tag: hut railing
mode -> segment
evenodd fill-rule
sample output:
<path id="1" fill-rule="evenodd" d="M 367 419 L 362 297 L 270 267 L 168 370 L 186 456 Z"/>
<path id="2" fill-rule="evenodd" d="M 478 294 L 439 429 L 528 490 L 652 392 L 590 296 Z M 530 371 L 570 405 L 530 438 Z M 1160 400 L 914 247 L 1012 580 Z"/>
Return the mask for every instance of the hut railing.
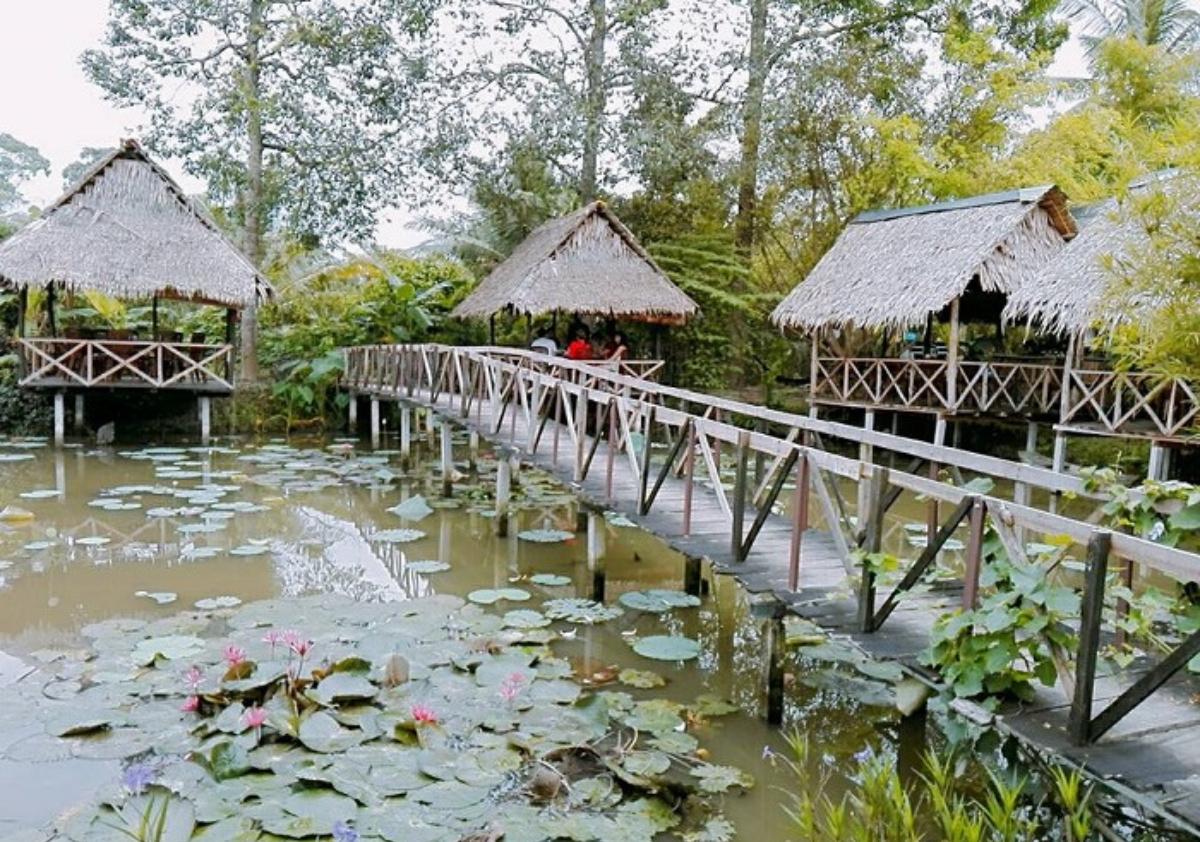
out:
<path id="1" fill-rule="evenodd" d="M 1166 378 L 1144 373 L 1079 369 L 1069 372 L 1067 397 L 1060 423 L 1065 426 L 1083 428 L 1102 433 L 1171 437 L 1179 435 L 1196 426 L 1200 418 L 1200 402 L 1197 385 L 1181 378 Z"/>
<path id="2" fill-rule="evenodd" d="M 153 341 L 55 338 L 20 338 L 17 343 L 23 373 L 19 382 L 22 387 L 65 388 L 134 388 L 232 392 L 233 346 L 228 344 L 213 344 Z"/>
<path id="3" fill-rule="evenodd" d="M 746 561 L 765 532 L 780 538 L 779 520 L 767 528 L 785 486 L 794 482 L 795 491 L 786 509 L 786 545 L 765 552 L 782 560 L 788 588 L 798 590 L 810 523 L 822 520 L 836 553 L 857 590 L 858 625 L 863 632 L 876 632 L 932 571 L 951 536 L 962 527 L 967 531 L 957 584 L 963 608 L 979 606 L 982 570 L 991 551 L 985 537 L 991 529 L 1008 557 L 1029 563 L 1029 536 L 1052 536 L 1061 554 L 1071 547 L 1087 548 L 1080 647 L 1072 670 L 1065 651 L 1059 677 L 1071 705 L 1070 734 L 1078 743 L 1094 742 L 1185 666 L 1200 649 L 1199 631 L 1097 712 L 1093 703 L 1106 567 L 1110 558 L 1185 582 L 1200 578 L 1200 555 L 1095 526 L 1095 517 L 1071 518 L 1026 504 L 1031 487 L 1106 503 L 1075 477 L 1012 461 L 665 386 L 565 360 L 546 361 L 529 352 L 423 345 L 347 348 L 343 387 L 377 400 L 416 400 L 473 426 L 488 437 L 569 471 L 577 483 L 602 470 L 607 498 L 615 501 L 614 465 L 634 481 L 632 506 L 641 517 L 655 512 L 655 531 L 690 536 L 699 468 L 720 510 L 717 522 L 704 521 L 704 534 L 727 529 L 731 563 Z M 891 577 L 875 570 L 870 561 L 888 528 L 887 513 L 904 493 L 928 507 L 924 546 L 907 567 Z M 1010 482 L 1012 499 L 939 480 L 942 465 Z M 836 441 L 858 446 L 858 459 L 826 448 Z M 855 505 L 840 490 L 847 485 L 860 486 Z M 669 494 L 661 493 L 671 477 L 682 482 Z M 890 592 L 880 601 L 878 592 L 886 585 Z M 722 470 L 732 465 L 732 483 Z M 911 458 L 902 468 L 896 457 Z"/>
<path id="4" fill-rule="evenodd" d="M 1002 415 L 1037 415 L 1054 414 L 1058 412 L 1062 383 L 1062 368 L 1051 364 L 1018 362 L 960 361 L 955 367 L 945 360 L 917 359 L 820 357 L 817 362 L 814 394 L 817 400 L 877 407 Z"/>

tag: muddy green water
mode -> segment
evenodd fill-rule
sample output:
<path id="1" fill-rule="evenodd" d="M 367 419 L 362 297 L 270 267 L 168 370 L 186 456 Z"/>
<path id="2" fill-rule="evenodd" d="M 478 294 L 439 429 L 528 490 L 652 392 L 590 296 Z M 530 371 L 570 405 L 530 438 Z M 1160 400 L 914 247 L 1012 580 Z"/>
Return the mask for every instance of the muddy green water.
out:
<path id="1" fill-rule="evenodd" d="M 518 582 L 535 597 L 519 607 L 536 607 L 542 598 L 592 595 L 586 532 L 563 543 L 539 544 L 517 539 L 521 528 L 575 529 L 577 507 L 561 488 L 532 472 L 521 475 L 535 501 L 525 501 L 507 538 L 495 537 L 495 522 L 481 511 L 491 463 L 481 459 L 481 477 L 465 476 L 454 508 L 438 508 L 417 522 L 406 521 L 387 509 L 418 493 L 437 505 L 438 486 L 431 464 L 422 460 L 404 472 L 394 452 L 371 453 L 351 442 L 234 442 L 210 450 L 173 442 L 160 451 L 141 444 L 98 450 L 86 445 L 57 450 L 42 443 L 0 440 L 0 506 L 26 510 L 30 518 L 0 519 L 0 686 L 22 675 L 22 660 L 45 648 L 72 644 L 85 624 L 116 616 L 157 617 L 188 609 L 198 599 L 229 595 L 245 601 L 281 595 L 332 593 L 364 600 L 401 600 L 434 593 L 458 594 Z M 629 611 L 615 621 L 593 626 L 554 626 L 572 636 L 555 644 L 555 652 L 574 658 L 584 674 L 611 665 L 653 669 L 668 678 L 667 686 L 648 693 L 684 702 L 708 692 L 736 701 L 743 712 L 702 723 L 698 734 L 716 762 L 737 765 L 753 773 L 758 784 L 745 795 L 726 797 L 725 811 L 743 838 L 787 839 L 786 793 L 797 781 L 763 760 L 764 746 L 786 752 L 783 733 L 795 728 L 809 736 L 823 762 L 839 767 L 863 748 L 907 755 L 916 747 L 888 709 L 868 707 L 834 689 L 814 689 L 802 680 L 815 668 L 790 662 L 784 731 L 764 725 L 762 629 L 746 596 L 731 577 L 714 577 L 705 569 L 703 605 L 660 615 Z M 44 826 L 120 772 L 114 762 L 74 759 L 35 763 L 12 758 L 7 750 L 41 726 L 0 720 L 0 838 L 19 829 Z M 602 520 L 607 601 L 628 590 L 682 587 L 684 560 L 653 535 Z M 685 665 L 646 660 L 630 649 L 633 635 L 683 634 L 701 641 L 703 654 Z M 425 536 L 406 544 L 374 541 L 375 533 L 401 528 L 419 529 Z M 569 586 L 546 588 L 527 581 L 535 573 L 558 573 L 572 580 Z M 445 572 L 423 574 L 409 568 L 418 559 L 449 563 Z M 144 593 L 176 595 L 171 603 L 159 605 Z"/>

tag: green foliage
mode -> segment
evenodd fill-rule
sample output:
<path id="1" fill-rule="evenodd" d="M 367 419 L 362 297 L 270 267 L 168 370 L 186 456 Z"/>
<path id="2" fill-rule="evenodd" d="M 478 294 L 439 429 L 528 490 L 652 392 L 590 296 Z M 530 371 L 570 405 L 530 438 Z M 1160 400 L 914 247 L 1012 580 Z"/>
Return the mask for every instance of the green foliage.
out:
<path id="1" fill-rule="evenodd" d="M 22 199 L 19 187 L 21 183 L 39 174 L 49 172 L 49 162 L 33 147 L 6 133 L 0 132 L 0 214 L 19 207 Z"/>
<path id="2" fill-rule="evenodd" d="M 1064 623 L 1079 614 L 1079 597 L 1072 588 L 1053 582 L 1051 565 L 1009 559 L 998 537 L 992 532 L 985 538 L 980 585 L 986 592 L 975 610 L 958 610 L 936 619 L 926 662 L 936 667 L 957 696 L 963 697 L 1012 695 L 1023 699 L 1031 698 L 1035 681 L 1051 687 L 1058 677 L 1056 661 L 1064 660 L 1064 653 L 1073 651 L 1075 636 Z"/>
<path id="3" fill-rule="evenodd" d="M 794 786 L 787 787 L 789 803 L 784 807 L 800 839 L 851 842 L 1018 842 L 1034 839 L 1055 839 L 1077 842 L 1092 838 L 1092 792 L 1077 771 L 1051 767 L 1049 797 L 1040 798 L 1028 778 L 987 770 L 982 794 L 971 788 L 963 760 L 929 751 L 923 759 L 924 771 L 917 781 L 902 781 L 894 756 L 868 750 L 856 755 L 847 777 L 848 789 L 836 800 L 828 793 L 835 779 L 831 766 L 817 762 L 806 737 L 794 732 L 788 739 L 793 757 L 772 754 L 772 762 L 795 778 Z"/>
<path id="4" fill-rule="evenodd" d="M 43 435 L 52 425 L 52 405 L 48 395 L 36 391 L 18 388 L 18 360 L 15 354 L 9 353 L 0 355 L 0 431 L 9 435 Z"/>

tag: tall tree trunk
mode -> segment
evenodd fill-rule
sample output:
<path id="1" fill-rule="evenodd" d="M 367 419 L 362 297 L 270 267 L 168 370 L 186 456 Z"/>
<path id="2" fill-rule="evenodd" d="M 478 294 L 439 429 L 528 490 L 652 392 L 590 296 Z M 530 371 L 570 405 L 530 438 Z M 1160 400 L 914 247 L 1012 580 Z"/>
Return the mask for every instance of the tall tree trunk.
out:
<path id="1" fill-rule="evenodd" d="M 264 248 L 262 235 L 263 183 L 263 137 L 261 107 L 260 64 L 260 43 L 262 36 L 264 0 L 250 0 L 249 7 L 246 59 L 246 89 L 244 93 L 247 111 L 247 133 L 248 147 L 246 164 L 247 174 L 244 207 L 244 244 L 248 256 L 255 267 L 261 269 L 264 258 Z M 258 378 L 257 353 L 257 302 L 252 300 L 243 312 L 241 331 L 241 374 L 243 382 L 254 383 Z"/>
<path id="2" fill-rule="evenodd" d="M 757 205 L 757 185 L 760 153 L 764 91 L 767 72 L 766 37 L 768 14 L 768 0 L 749 0 L 750 16 L 750 28 L 747 61 L 748 78 L 742 117 L 742 130 L 738 179 L 738 208 L 735 226 L 735 242 L 738 249 L 748 255 L 754 246 Z"/>
<path id="3" fill-rule="evenodd" d="M 582 201 L 586 203 L 596 198 L 598 187 L 598 158 L 606 103 L 605 74 L 605 48 L 607 36 L 607 17 L 606 0 L 588 0 L 592 22 L 585 60 L 585 128 L 580 183 L 579 187 Z"/>

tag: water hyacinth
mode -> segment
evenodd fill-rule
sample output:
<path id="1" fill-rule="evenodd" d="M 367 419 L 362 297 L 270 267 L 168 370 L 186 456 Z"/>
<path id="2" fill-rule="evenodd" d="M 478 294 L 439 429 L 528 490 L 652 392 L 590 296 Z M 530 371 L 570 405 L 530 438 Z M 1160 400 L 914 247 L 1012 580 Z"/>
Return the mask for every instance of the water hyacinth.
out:
<path id="1" fill-rule="evenodd" d="M 358 832 L 345 821 L 338 821 L 333 825 L 332 834 L 334 842 L 358 842 L 359 836 Z"/>
<path id="2" fill-rule="evenodd" d="M 131 795 L 142 795 L 149 785 L 153 783 L 157 775 L 157 769 L 152 765 L 145 763 L 135 763 L 127 766 L 121 777 L 121 785 Z"/>

